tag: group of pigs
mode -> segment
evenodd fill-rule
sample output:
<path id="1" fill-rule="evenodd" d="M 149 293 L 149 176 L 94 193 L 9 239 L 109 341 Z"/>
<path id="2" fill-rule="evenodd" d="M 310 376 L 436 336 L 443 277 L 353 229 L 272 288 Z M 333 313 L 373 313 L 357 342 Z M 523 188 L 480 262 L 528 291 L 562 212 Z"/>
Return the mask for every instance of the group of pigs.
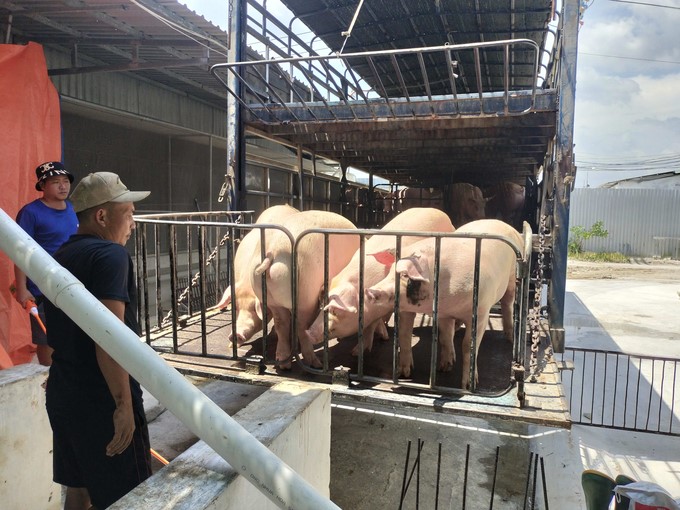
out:
<path id="1" fill-rule="evenodd" d="M 470 183 L 451 183 L 442 190 L 435 188 L 401 188 L 382 198 L 382 212 L 390 214 L 396 211 L 403 211 L 419 205 L 425 205 L 446 211 L 454 224 L 459 225 L 479 219 L 487 218 L 500 219 L 521 230 L 525 205 L 525 187 L 510 181 L 501 181 L 482 189 Z"/>
<path id="2" fill-rule="evenodd" d="M 290 368 L 293 355 L 291 338 L 293 246 L 291 240 L 296 240 L 297 301 L 295 318 L 300 350 L 305 363 L 314 367 L 321 367 L 314 348 L 324 339 L 324 310 L 328 311 L 328 338 L 343 338 L 357 334 L 359 326 L 360 235 L 350 233 L 357 228 L 346 218 L 331 212 L 313 210 L 301 212 L 289 206 L 275 206 L 265 210 L 255 223 L 283 228 L 253 228 L 241 241 L 234 258 L 234 288 L 228 287 L 217 307 L 225 309 L 235 299 L 237 344 L 241 345 L 262 329 L 263 276 L 266 282 L 267 318 L 273 318 L 277 337 L 276 360 L 280 368 Z M 481 243 L 478 295 L 476 346 L 478 350 L 489 316 L 491 307 L 500 301 L 503 327 L 506 338 L 512 341 L 517 251 L 523 256 L 523 242 L 518 230 L 498 219 L 482 219 L 463 224 L 456 230 L 447 214 L 436 208 L 415 207 L 405 210 L 364 242 L 362 348 L 370 350 L 375 335 L 387 339 L 386 322 L 394 310 L 397 279 L 399 288 L 399 375 L 408 379 L 413 371 L 412 334 L 414 320 L 417 313 L 432 314 L 434 305 L 435 238 L 427 233 L 493 234 L 508 240 L 515 248 L 500 239 L 484 239 Z M 457 323 L 466 326 L 462 346 L 462 388 L 470 387 L 470 353 L 476 240 L 471 237 L 441 237 L 438 286 L 438 369 L 451 372 L 455 362 L 453 339 Z M 424 235 L 401 235 L 400 258 L 396 260 L 397 230 Z M 328 290 L 324 291 L 325 251 L 328 245 Z M 326 242 L 322 233 L 301 233 L 316 229 L 333 229 Z"/>

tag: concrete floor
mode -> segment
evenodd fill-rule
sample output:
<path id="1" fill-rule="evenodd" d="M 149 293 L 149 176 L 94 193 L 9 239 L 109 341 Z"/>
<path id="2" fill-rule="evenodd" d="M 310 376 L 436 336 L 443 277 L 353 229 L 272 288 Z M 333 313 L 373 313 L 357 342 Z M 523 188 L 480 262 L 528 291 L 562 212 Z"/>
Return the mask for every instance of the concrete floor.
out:
<path id="1" fill-rule="evenodd" d="M 589 348 L 680 359 L 680 268 L 676 265 L 664 267 L 662 276 L 658 279 L 641 272 L 639 278 L 634 274 L 622 279 L 568 279 L 567 284 L 567 296 L 565 314 L 566 346 Z M 584 469 L 595 469 L 614 477 L 621 473 L 640 481 L 649 481 L 658 484 L 676 498 L 680 498 L 680 439 L 665 435 L 623 431 L 574 424 L 568 441 L 546 442 L 544 446 L 559 460 L 550 462 L 560 481 L 560 492 L 565 496 L 559 498 L 551 508 L 585 508 L 581 493 L 579 473 Z M 674 409 L 677 417 L 680 406 L 676 404 Z"/>

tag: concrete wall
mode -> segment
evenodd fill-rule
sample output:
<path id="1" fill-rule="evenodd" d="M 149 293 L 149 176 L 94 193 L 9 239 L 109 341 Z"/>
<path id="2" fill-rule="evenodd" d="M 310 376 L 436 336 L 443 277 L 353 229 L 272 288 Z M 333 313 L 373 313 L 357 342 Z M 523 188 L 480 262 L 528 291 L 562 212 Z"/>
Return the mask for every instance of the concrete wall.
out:
<path id="1" fill-rule="evenodd" d="M 330 489 L 330 459 L 331 391 L 327 388 L 291 381 L 281 383 L 270 389 L 239 412 L 234 415 L 234 419 L 324 495 L 328 497 Z M 175 510 L 263 510 L 279 508 L 266 497 L 203 442 L 199 441 L 141 485 L 110 507 L 110 510 L 125 510 L 149 508 Z"/>
<path id="2" fill-rule="evenodd" d="M 52 434 L 45 406 L 45 392 L 42 386 L 47 378 L 48 369 L 38 364 L 24 364 L 5 370 L 0 370 L 0 507 L 4 510 L 24 510 L 28 509 L 55 510 L 61 508 L 61 486 L 52 482 Z"/>

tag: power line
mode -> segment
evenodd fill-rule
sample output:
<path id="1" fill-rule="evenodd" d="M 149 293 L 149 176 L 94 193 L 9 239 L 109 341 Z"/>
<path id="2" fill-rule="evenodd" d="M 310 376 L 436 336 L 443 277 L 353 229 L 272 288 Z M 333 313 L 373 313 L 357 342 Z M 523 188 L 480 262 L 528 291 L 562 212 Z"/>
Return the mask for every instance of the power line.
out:
<path id="1" fill-rule="evenodd" d="M 593 53 L 578 51 L 579 55 L 598 56 L 596 57 L 609 58 L 622 59 L 640 61 L 652 62 L 659 63 L 680 64 L 680 61 L 671 61 L 654 59 L 642 58 L 628 57 L 612 55 L 608 55 Z"/>
<path id="2" fill-rule="evenodd" d="M 639 5 L 653 7 L 664 8 L 680 10 L 680 7 L 671 6 L 665 5 L 655 4 L 640 2 L 629 0 L 609 0 L 609 1 L 622 3 L 626 3 Z"/>
<path id="3" fill-rule="evenodd" d="M 680 153 L 655 156 L 644 158 L 632 159 L 628 157 L 619 157 L 615 159 L 606 159 L 591 155 L 588 159 L 578 159 L 577 166 L 585 170 L 586 168 L 590 171 L 614 172 L 625 171 L 673 171 L 680 170 Z"/>

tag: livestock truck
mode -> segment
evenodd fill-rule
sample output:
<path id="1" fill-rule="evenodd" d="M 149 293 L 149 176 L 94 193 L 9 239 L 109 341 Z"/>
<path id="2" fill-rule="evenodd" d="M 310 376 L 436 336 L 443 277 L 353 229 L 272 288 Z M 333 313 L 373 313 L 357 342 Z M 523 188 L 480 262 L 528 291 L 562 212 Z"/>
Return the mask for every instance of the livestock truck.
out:
<path id="1" fill-rule="evenodd" d="M 218 199 L 230 221 L 250 225 L 262 210 L 285 203 L 301 210 L 319 209 L 342 214 L 360 228 L 366 239 L 403 209 L 414 206 L 442 208 L 458 223 L 456 212 L 470 196 L 456 191 L 462 184 L 483 193 L 487 204 L 506 198 L 507 190 L 519 190 L 520 205 L 515 204 L 512 220 L 497 214 L 521 231 L 526 222 L 531 246 L 526 252 L 527 268 L 518 268 L 518 282 L 524 295 L 516 332 L 533 340 L 534 352 L 541 336 L 558 352 L 564 351 L 564 312 L 569 196 L 575 173 L 572 150 L 577 29 L 580 16 L 576 2 L 526 1 L 520 5 L 499 1 L 476 3 L 442 2 L 379 3 L 282 1 L 289 13 L 269 11 L 266 3 L 245 0 L 229 2 L 229 62 L 212 66 L 211 71 L 228 92 L 228 167 Z M 223 232 L 214 253 L 201 254 L 214 263 L 202 281 L 193 274 L 185 277 L 182 309 L 204 310 L 235 276 L 229 266 L 245 228 Z M 205 301 L 203 286 L 210 286 L 211 298 Z M 516 351 L 513 362 L 525 364 Z"/>
<path id="2" fill-rule="evenodd" d="M 456 415 L 510 418 L 519 422 L 568 427 L 569 417 L 552 353 L 564 351 L 564 316 L 569 200 L 576 169 L 573 162 L 573 129 L 577 35 L 580 15 L 578 1 L 548 2 L 543 0 L 467 2 L 308 0 L 280 0 L 290 13 L 271 11 L 266 1 L 236 0 L 229 1 L 229 55 L 226 63 L 212 66 L 211 73 L 228 91 L 228 167 L 218 200 L 228 216 L 174 215 L 179 222 L 166 232 L 170 219 L 147 215 L 138 219 L 137 262 L 141 277 L 147 343 L 173 355 L 196 355 L 225 361 L 210 374 L 238 380 L 243 370 L 267 378 L 273 374 L 333 383 L 333 401 L 445 411 Z M 513 246 L 516 256 L 513 343 L 503 342 L 496 312 L 489 323 L 472 323 L 472 329 L 488 330 L 473 363 L 479 361 L 479 382 L 461 387 L 461 330 L 455 334 L 458 363 L 450 373 L 441 373 L 436 366 L 437 337 L 441 335 L 436 309 L 418 316 L 413 331 L 414 372 L 405 378 L 398 368 L 400 311 L 398 304 L 386 325 L 388 341 L 373 341 L 373 352 L 364 352 L 361 332 L 350 341 L 331 338 L 325 316 L 323 338 L 317 349 L 320 363 L 313 367 L 298 358 L 290 370 L 280 371 L 273 351 L 277 339 L 267 331 L 267 302 L 262 303 L 263 331 L 247 344 L 225 347 L 228 334 L 235 336 L 236 306 L 223 311 L 213 307 L 225 289 L 236 299 L 234 262 L 241 238 L 251 231 L 257 232 L 258 248 L 253 257 L 265 257 L 265 228 L 281 229 L 271 223 L 254 225 L 259 212 L 284 203 L 300 209 L 332 211 L 353 221 L 364 244 L 398 213 L 412 206 L 440 208 L 452 216 L 462 200 L 453 190 L 462 184 L 485 193 L 484 201 L 498 199 L 502 189 L 521 189 L 522 203 L 514 220 L 523 240 Z M 296 358 L 301 325 L 296 325 L 296 284 L 299 273 L 310 268 L 295 266 L 297 243 L 291 236 L 293 292 L 291 337 Z M 319 302 L 321 317 L 328 304 L 331 279 L 326 262 Z M 331 257 L 328 239 L 343 233 L 314 228 L 305 235 L 324 234 L 326 261 Z M 195 323 L 202 332 L 194 342 L 181 332 Z M 439 247 L 458 233 L 430 233 Z M 408 229 L 393 233 L 401 239 L 426 233 Z M 478 285 L 480 268 L 479 260 L 467 270 Z M 490 239 L 470 234 L 479 249 Z M 525 471 L 526 455 L 516 465 Z M 411 189 L 407 207 L 401 199 Z"/>

